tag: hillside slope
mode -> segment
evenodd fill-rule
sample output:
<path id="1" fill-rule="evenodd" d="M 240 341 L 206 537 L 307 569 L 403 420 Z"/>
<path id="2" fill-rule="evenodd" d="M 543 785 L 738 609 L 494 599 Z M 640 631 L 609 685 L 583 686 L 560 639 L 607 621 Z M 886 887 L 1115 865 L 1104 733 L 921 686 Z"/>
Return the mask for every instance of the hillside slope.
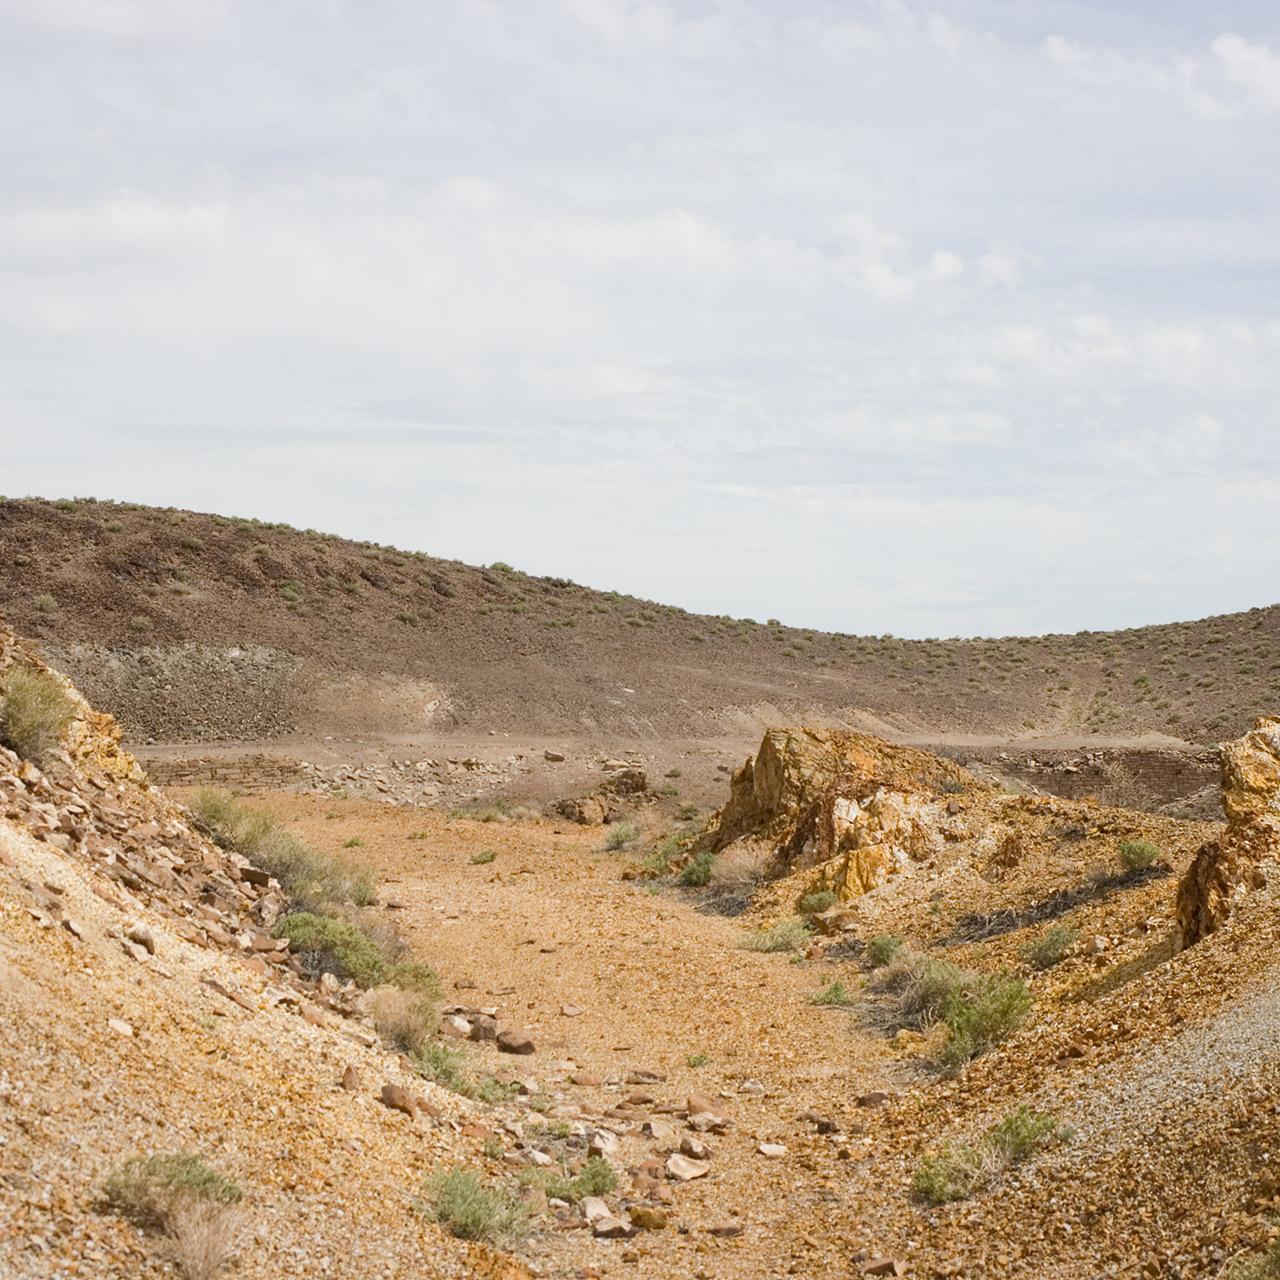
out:
<path id="1" fill-rule="evenodd" d="M 285 732 L 401 735 L 469 729 L 614 736 L 711 735 L 754 731 L 763 722 L 809 718 L 917 738 L 952 734 L 1123 739 L 1149 734 L 1198 742 L 1242 732 L 1254 715 L 1280 701 L 1280 609 L 1273 607 L 1199 621 L 1116 632 L 1022 638 L 919 641 L 835 634 L 707 616 L 496 566 L 487 568 L 246 520 L 83 499 L 0 501 L 0 608 L 76 680 L 94 702 L 115 712 L 134 733 L 164 740 L 271 737 Z"/>

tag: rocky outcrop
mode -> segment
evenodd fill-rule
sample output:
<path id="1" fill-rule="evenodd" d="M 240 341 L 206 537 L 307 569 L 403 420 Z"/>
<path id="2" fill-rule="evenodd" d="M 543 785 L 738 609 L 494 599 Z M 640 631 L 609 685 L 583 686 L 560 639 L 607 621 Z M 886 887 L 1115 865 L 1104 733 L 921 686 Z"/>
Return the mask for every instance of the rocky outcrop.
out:
<path id="1" fill-rule="evenodd" d="M 940 845 L 939 822 L 949 793 L 979 786 L 957 765 L 925 752 L 894 746 L 867 735 L 813 727 L 768 730 L 754 759 L 749 759 L 732 777 L 730 798 L 697 845 L 717 853 L 739 843 L 765 847 L 784 870 L 840 859 L 830 873 L 830 887 L 842 900 L 862 895 L 912 864 L 932 857 Z"/>
<path id="2" fill-rule="evenodd" d="M 1265 884 L 1264 864 L 1280 856 L 1280 718 L 1261 718 L 1247 735 L 1221 747 L 1221 786 L 1228 826 L 1220 837 L 1201 846 L 1177 890 L 1177 921 L 1183 947 L 1192 945 L 1223 926 L 1245 895 Z"/>

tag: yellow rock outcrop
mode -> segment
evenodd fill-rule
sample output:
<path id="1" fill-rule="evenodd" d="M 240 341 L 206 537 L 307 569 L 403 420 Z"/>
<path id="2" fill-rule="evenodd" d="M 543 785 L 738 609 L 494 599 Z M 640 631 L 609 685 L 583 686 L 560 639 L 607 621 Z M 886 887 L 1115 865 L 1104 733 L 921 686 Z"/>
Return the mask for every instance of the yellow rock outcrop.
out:
<path id="1" fill-rule="evenodd" d="M 1202 846 L 1180 883 L 1177 896 L 1177 919 L 1183 947 L 1191 945 L 1220 928 L 1248 893 L 1265 883 L 1263 864 L 1280 856 L 1280 718 L 1261 718 L 1247 735 L 1221 747 L 1222 794 L 1227 826 L 1221 837 Z"/>
<path id="2" fill-rule="evenodd" d="M 978 786 L 964 770 L 946 760 L 911 748 L 897 747 L 867 735 L 819 728 L 768 729 L 754 759 L 749 759 L 732 776 L 730 797 L 698 844 L 717 853 L 739 843 L 763 847 L 786 869 L 838 860 L 830 875 L 830 887 L 842 900 L 860 896 L 916 862 L 931 858 L 940 846 L 939 823 L 947 792 Z"/>

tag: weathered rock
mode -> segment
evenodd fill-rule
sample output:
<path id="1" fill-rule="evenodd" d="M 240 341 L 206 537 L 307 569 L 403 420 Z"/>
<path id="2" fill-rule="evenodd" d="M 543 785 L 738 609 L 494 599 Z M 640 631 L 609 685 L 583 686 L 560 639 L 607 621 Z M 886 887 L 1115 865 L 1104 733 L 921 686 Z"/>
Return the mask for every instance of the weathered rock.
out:
<path id="1" fill-rule="evenodd" d="M 401 1086 L 391 1083 L 383 1084 L 380 1092 L 379 1099 L 386 1107 L 400 1111 L 411 1117 L 415 1116 L 416 1108 L 416 1099 L 408 1090 Z"/>
<path id="2" fill-rule="evenodd" d="M 732 777 L 730 798 L 698 845 L 719 852 L 736 843 L 761 849 L 784 867 L 832 862 L 826 881 L 813 887 L 832 889 L 843 901 L 859 896 L 938 851 L 945 804 L 939 793 L 944 785 L 978 786 L 968 774 L 949 761 L 913 749 L 892 746 L 869 736 L 841 731 L 805 728 L 767 730 L 755 759 L 749 759 Z"/>
<path id="3" fill-rule="evenodd" d="M 767 1158 L 775 1159 L 780 1158 L 786 1155 L 787 1149 L 784 1144 L 776 1143 L 763 1142 L 759 1144 L 757 1149 L 759 1153 Z"/>
<path id="4" fill-rule="evenodd" d="M 496 1039 L 498 1051 L 516 1055 L 531 1055 L 537 1052 L 532 1038 L 525 1032 L 514 1028 L 508 1028 L 498 1032 Z"/>
<path id="5" fill-rule="evenodd" d="M 710 1170 L 710 1164 L 690 1158 L 679 1153 L 674 1153 L 668 1157 L 665 1166 L 665 1170 L 669 1178 L 676 1181 L 689 1181 L 706 1175 Z"/>
<path id="6" fill-rule="evenodd" d="M 565 799 L 557 802 L 552 806 L 552 811 L 580 825 L 597 826 L 605 822 L 608 812 L 608 805 L 604 798 L 596 793 L 585 797 Z"/>
<path id="7" fill-rule="evenodd" d="M 711 1158 L 712 1150 L 708 1143 L 692 1135 L 687 1135 L 682 1138 L 680 1146 L 681 1153 L 695 1160 L 706 1161 Z"/>
<path id="8" fill-rule="evenodd" d="M 1181 946 L 1191 946 L 1221 927 L 1247 894 L 1265 884 L 1264 863 L 1280 858 L 1280 718 L 1261 718 L 1247 735 L 1221 747 L 1221 786 L 1228 827 L 1220 838 L 1202 845 L 1177 888 L 1176 910 Z"/>
<path id="9" fill-rule="evenodd" d="M 612 1212 L 604 1199 L 596 1196 L 586 1196 L 581 1202 L 581 1210 L 587 1222 L 592 1223 L 610 1216 Z"/>
<path id="10" fill-rule="evenodd" d="M 637 1228 L 629 1221 L 612 1215 L 608 1215 L 597 1220 L 592 1223 L 592 1232 L 595 1237 L 609 1239 L 622 1239 L 629 1238 L 636 1233 Z"/>
<path id="11" fill-rule="evenodd" d="M 361 1081 L 359 1073 L 354 1065 L 349 1065 L 345 1068 L 341 1081 L 341 1086 L 344 1091 L 351 1092 L 358 1092 L 361 1087 Z"/>
<path id="12" fill-rule="evenodd" d="M 469 1039 L 473 1030 L 473 1025 L 465 1018 L 456 1014 L 449 1014 L 442 1017 L 440 1023 L 441 1034 L 449 1038 L 464 1040 Z"/>
<path id="13" fill-rule="evenodd" d="M 635 1227 L 645 1230 L 662 1230 L 668 1225 L 668 1215 L 660 1209 L 651 1206 L 637 1205 L 628 1210 L 631 1222 Z"/>

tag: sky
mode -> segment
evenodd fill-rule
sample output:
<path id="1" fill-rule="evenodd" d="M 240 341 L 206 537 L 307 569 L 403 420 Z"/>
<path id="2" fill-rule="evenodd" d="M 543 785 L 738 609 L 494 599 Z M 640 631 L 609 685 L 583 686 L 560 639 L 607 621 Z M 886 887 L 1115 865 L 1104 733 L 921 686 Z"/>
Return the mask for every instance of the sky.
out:
<path id="1" fill-rule="evenodd" d="M 106 497 L 276 520 L 478 563 L 497 561 L 698 610 L 855 632 L 932 636 L 1102 629 L 1201 616 L 1280 601 L 1280 5 L 1239 0 L 962 0 L 928 6 L 877 0 L 0 0 L 0 494 Z"/>

